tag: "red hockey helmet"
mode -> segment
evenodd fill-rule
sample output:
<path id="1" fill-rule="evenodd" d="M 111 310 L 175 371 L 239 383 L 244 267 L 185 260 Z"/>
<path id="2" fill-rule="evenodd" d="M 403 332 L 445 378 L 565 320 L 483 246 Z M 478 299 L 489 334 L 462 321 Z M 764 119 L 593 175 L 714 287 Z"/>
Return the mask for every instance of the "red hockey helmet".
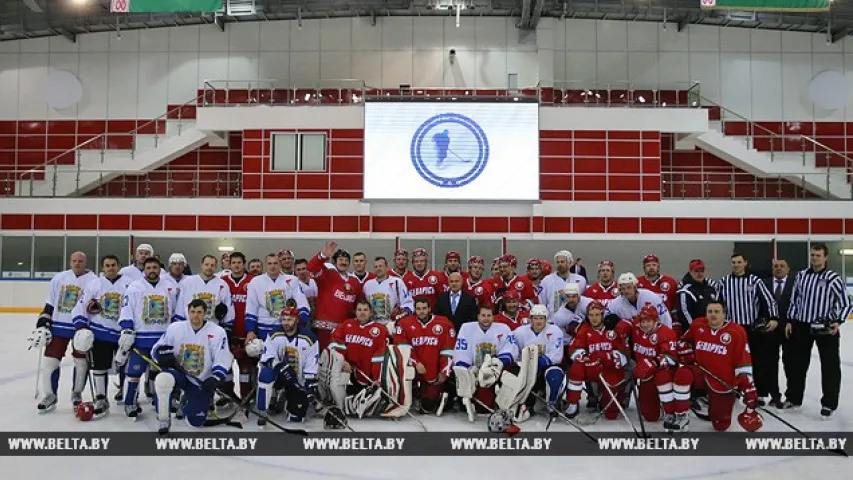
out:
<path id="1" fill-rule="evenodd" d="M 94 405 L 90 402 L 83 402 L 74 407 L 74 412 L 76 417 L 81 421 L 89 421 L 93 419 L 95 413 L 95 409 Z"/>
<path id="2" fill-rule="evenodd" d="M 743 412 L 738 415 L 737 420 L 743 429 L 748 432 L 754 432 L 759 430 L 763 425 L 763 419 L 759 412 L 753 409 L 746 408 Z"/>
<path id="3" fill-rule="evenodd" d="M 613 261 L 607 260 L 602 260 L 598 265 L 598 271 L 602 270 L 602 268 L 609 267 L 610 269 L 615 271 L 615 265 Z"/>
<path id="4" fill-rule="evenodd" d="M 659 257 L 656 255 L 652 254 L 648 254 L 644 256 L 643 261 L 643 265 L 650 262 L 660 263 Z"/>
<path id="5" fill-rule="evenodd" d="M 552 272 L 552 266 L 550 262 L 546 260 L 540 259 L 540 262 L 542 266 L 543 275 L 550 275 Z"/>
<path id="6" fill-rule="evenodd" d="M 299 318 L 299 313 L 297 308 L 293 307 L 286 307 L 281 311 L 280 318 L 289 317 Z"/>
<path id="7" fill-rule="evenodd" d="M 412 256 L 413 259 L 421 257 L 426 258 L 429 256 L 427 251 L 423 248 L 418 248 L 414 250 L 413 249 Z"/>
<path id="8" fill-rule="evenodd" d="M 541 261 L 540 260 L 535 258 L 532 258 L 528 260 L 526 267 L 528 270 L 534 267 L 542 267 Z"/>
<path id="9" fill-rule="evenodd" d="M 503 257 L 495 257 L 492 262 L 491 267 L 494 268 L 500 263 Z"/>
<path id="10" fill-rule="evenodd" d="M 505 294 L 503 295 L 503 299 L 505 303 L 511 300 L 519 302 L 521 301 L 521 294 L 518 290 L 512 289 L 511 290 L 507 290 Z"/>
<path id="11" fill-rule="evenodd" d="M 454 258 L 461 262 L 461 257 L 460 253 L 454 250 L 453 250 L 446 252 L 445 261 Z"/>
<path id="12" fill-rule="evenodd" d="M 587 307 L 587 311 L 594 310 L 604 311 L 605 310 L 605 306 L 600 302 L 597 300 L 593 300 Z"/>
<path id="13" fill-rule="evenodd" d="M 655 322 L 659 322 L 659 315 L 657 310 L 652 304 L 647 304 L 641 308 L 635 318 L 635 322 L 639 323 L 640 321 L 645 320 L 652 320 Z"/>
<path id="14" fill-rule="evenodd" d="M 512 254 L 506 254 L 500 257 L 500 263 L 509 263 L 512 268 L 516 268 L 517 266 L 517 258 Z"/>
<path id="15" fill-rule="evenodd" d="M 485 261 L 484 261 L 483 257 L 477 256 L 473 256 L 468 259 L 468 264 L 469 266 L 479 264 L 477 265 L 484 266 Z"/>
<path id="16" fill-rule="evenodd" d="M 407 258 L 409 257 L 409 252 L 405 249 L 399 249 L 394 252 L 394 256 L 403 256 Z"/>

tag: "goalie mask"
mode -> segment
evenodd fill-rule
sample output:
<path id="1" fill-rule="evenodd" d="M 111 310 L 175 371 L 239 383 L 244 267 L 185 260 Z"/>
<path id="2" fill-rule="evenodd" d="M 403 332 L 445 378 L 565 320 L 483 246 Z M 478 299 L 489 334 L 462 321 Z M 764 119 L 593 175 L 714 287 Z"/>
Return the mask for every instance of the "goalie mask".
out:
<path id="1" fill-rule="evenodd" d="M 513 416 L 511 410 L 502 409 L 496 410 L 488 417 L 488 431 L 495 433 L 503 433 L 508 431 L 513 424 Z"/>

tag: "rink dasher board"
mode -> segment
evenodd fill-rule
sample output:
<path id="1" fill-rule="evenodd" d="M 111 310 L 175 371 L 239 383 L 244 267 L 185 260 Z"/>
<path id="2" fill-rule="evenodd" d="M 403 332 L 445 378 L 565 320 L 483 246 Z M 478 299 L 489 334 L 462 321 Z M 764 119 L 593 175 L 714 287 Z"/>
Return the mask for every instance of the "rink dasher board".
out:
<path id="1" fill-rule="evenodd" d="M 276 432 L 221 432 L 175 433 L 161 437 L 155 433 L 135 432 L 78 433 L 74 432 L 3 432 L 0 444 L 0 456 L 173 456 L 194 455 L 269 456 L 468 456 L 544 455 L 555 456 L 710 456 L 819 456 L 834 455 L 829 449 L 853 450 L 853 432 L 822 432 L 806 433 L 810 438 L 795 434 L 773 433 L 698 433 L 678 435 L 654 434 L 651 438 L 641 439 L 632 434 L 594 432 L 595 442 L 579 433 L 520 433 L 514 436 L 486 433 L 406 433 L 370 432 L 362 433 L 310 432 L 308 438 Z"/>

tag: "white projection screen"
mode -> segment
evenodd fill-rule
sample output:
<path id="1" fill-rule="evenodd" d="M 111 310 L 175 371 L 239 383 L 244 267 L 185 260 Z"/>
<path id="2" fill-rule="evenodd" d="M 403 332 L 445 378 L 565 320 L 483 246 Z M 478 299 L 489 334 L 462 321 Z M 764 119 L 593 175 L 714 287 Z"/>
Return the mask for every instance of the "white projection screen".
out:
<path id="1" fill-rule="evenodd" d="M 364 199 L 369 200 L 497 200 L 534 201 L 539 199 L 539 149 L 538 104 L 518 102 L 495 103 L 428 102 L 369 102 L 365 104 L 364 183 Z"/>

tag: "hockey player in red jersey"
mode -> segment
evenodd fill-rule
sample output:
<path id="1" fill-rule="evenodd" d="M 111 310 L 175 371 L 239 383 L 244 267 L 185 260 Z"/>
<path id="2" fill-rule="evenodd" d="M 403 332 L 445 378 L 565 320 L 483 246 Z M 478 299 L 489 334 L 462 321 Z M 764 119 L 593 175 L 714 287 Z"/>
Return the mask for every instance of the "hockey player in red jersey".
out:
<path id="1" fill-rule="evenodd" d="M 318 288 L 317 305 L 313 323 L 313 327 L 318 339 L 319 351 L 324 350 L 329 342 L 330 333 L 335 329 L 340 322 L 352 317 L 356 300 L 362 297 L 362 286 L 356 278 L 348 273 L 350 254 L 343 250 L 338 249 L 335 242 L 331 241 L 326 244 L 322 250 L 309 261 L 308 268 L 314 276 Z M 326 263 L 329 259 L 333 263 Z"/>
<path id="2" fill-rule="evenodd" d="M 627 395 L 626 386 L 627 342 L 632 326 L 629 321 L 621 320 L 606 325 L 604 314 L 605 307 L 598 302 L 592 302 L 587 308 L 587 321 L 580 326 L 569 348 L 572 364 L 569 370 L 569 378 L 566 398 L 567 402 L 566 417 L 573 418 L 578 415 L 581 395 L 585 381 L 596 383 L 607 382 L 601 389 L 601 406 L 605 418 L 616 419 L 620 412 L 615 402 L 620 401 Z M 609 394 L 610 390 L 616 395 L 615 399 Z"/>
<path id="3" fill-rule="evenodd" d="M 615 299 L 620 295 L 619 291 L 619 287 L 615 280 L 615 266 L 613 262 L 609 260 L 602 260 L 598 266 L 598 281 L 588 286 L 583 295 L 583 296 L 597 300 L 601 303 L 606 306 L 609 301 Z"/>
<path id="4" fill-rule="evenodd" d="M 435 305 L 438 294 L 448 291 L 448 281 L 447 277 L 444 273 L 428 269 L 428 254 L 426 250 L 422 248 L 417 248 L 412 253 L 412 264 L 413 270 L 406 273 L 403 277 L 404 283 L 408 289 L 412 298 L 422 297 L 428 299 L 430 306 Z"/>
<path id="5" fill-rule="evenodd" d="M 451 369 L 456 338 L 454 327 L 450 320 L 443 316 L 439 316 L 431 314 L 431 305 L 425 297 L 415 299 L 415 315 L 407 317 L 398 322 L 395 329 L 394 344 L 401 346 L 407 345 L 411 347 L 410 364 L 415 367 L 416 375 L 413 384 L 413 395 L 420 400 L 420 413 L 434 413 L 439 409 L 445 384 Z"/>
<path id="6" fill-rule="evenodd" d="M 675 304 L 678 283 L 673 277 L 666 275 L 660 274 L 660 261 L 657 255 L 650 254 L 643 257 L 643 263 L 644 275 L 638 279 L 638 287 L 649 290 L 659 295 L 666 306 L 667 310 L 671 312 Z"/>
<path id="7" fill-rule="evenodd" d="M 347 394 L 351 395 L 356 393 L 364 387 L 379 381 L 387 343 L 388 332 L 384 325 L 372 320 L 372 309 L 368 301 L 361 299 L 356 302 L 355 318 L 346 320 L 338 325 L 332 333 L 329 348 L 342 354 L 344 358 L 343 371 L 351 373 L 352 383 L 348 388 Z"/>
<path id="8" fill-rule="evenodd" d="M 245 347 L 246 328 L 245 321 L 245 316 L 248 284 L 254 277 L 246 272 L 246 259 L 244 254 L 240 252 L 233 252 L 230 256 L 230 273 L 225 274 L 221 277 L 229 287 L 234 311 L 234 321 L 230 329 L 226 328 L 228 335 L 232 354 L 237 362 L 239 369 L 240 396 L 243 398 L 250 393 L 251 387 L 250 377 L 252 368 L 256 360 L 246 354 Z M 229 371 L 229 379 L 224 388 L 229 393 L 234 391 L 234 384 L 233 373 Z"/>
<path id="9" fill-rule="evenodd" d="M 546 260 L 542 259 L 539 259 L 540 263 L 542 267 L 542 274 L 543 278 L 551 274 L 553 270 L 553 268 L 550 262 Z"/>
<path id="10" fill-rule="evenodd" d="M 471 256 L 468 261 L 468 270 L 463 283 L 463 291 L 469 293 L 475 297 L 479 306 L 492 306 L 492 293 L 491 286 L 483 276 L 484 268 L 484 258 L 477 256 Z"/>
<path id="11" fill-rule="evenodd" d="M 758 405 L 758 395 L 753 383 L 751 359 L 746 332 L 741 326 L 726 320 L 725 307 L 719 301 L 713 300 L 707 304 L 706 318 L 695 319 L 682 338 L 683 342 L 679 346 L 681 361 L 686 365 L 693 365 L 694 388 L 705 389 L 708 394 L 708 411 L 714 430 L 725 431 L 730 427 L 733 408 L 737 397 L 733 389 L 738 389 L 746 407 L 745 411 L 738 416 L 738 421 L 746 431 L 757 431 L 762 425 L 761 415 L 756 412 Z"/>
<path id="12" fill-rule="evenodd" d="M 462 273 L 461 266 L 461 256 L 459 252 L 452 250 L 446 253 L 445 260 L 444 273 L 447 277 L 452 273 Z"/>
<path id="13" fill-rule="evenodd" d="M 493 303 L 500 308 L 504 294 L 510 290 L 514 290 L 518 291 L 521 297 L 522 309 L 529 309 L 532 305 L 537 304 L 539 300 L 534 287 L 530 280 L 525 277 L 520 277 L 515 274 L 515 256 L 507 254 L 500 258 L 499 268 L 500 270 L 500 277 L 492 279 L 489 282 L 493 291 Z"/>
<path id="14" fill-rule="evenodd" d="M 645 306 L 635 318 L 631 336 L 634 359 L 633 375 L 639 386 L 638 404 L 640 412 L 647 421 L 653 422 L 660 420 L 661 408 L 664 413 L 663 427 L 667 432 L 686 431 L 689 423 L 688 414 L 690 406 L 690 394 L 693 377 L 691 370 L 687 367 L 681 366 L 678 362 L 677 348 L 678 340 L 672 329 L 660 323 L 657 311 L 653 306 Z"/>
<path id="15" fill-rule="evenodd" d="M 521 310 L 520 306 L 521 296 L 519 291 L 511 290 L 506 292 L 503 298 L 503 308 L 502 312 L 494 317 L 495 322 L 507 325 L 512 331 L 521 326 L 529 323 L 529 311 Z"/>
<path id="16" fill-rule="evenodd" d="M 489 279 L 495 279 L 501 277 L 500 263 L 501 257 L 496 257 L 492 262 L 490 268 L 490 275 Z"/>
<path id="17" fill-rule="evenodd" d="M 399 249 L 394 252 L 394 261 L 392 269 L 389 271 L 389 275 L 393 276 L 397 276 L 402 278 L 408 271 L 409 256 L 409 252 L 404 249 Z"/>
<path id="18" fill-rule="evenodd" d="M 365 252 L 356 252 L 352 257 L 353 270 L 352 275 L 358 280 L 361 285 L 363 285 L 369 280 L 375 278 L 375 274 L 371 271 L 367 270 L 367 260 Z"/>
<path id="19" fill-rule="evenodd" d="M 539 298 L 542 290 L 540 284 L 544 276 L 541 260 L 533 258 L 527 261 L 525 278 L 529 279 L 534 288 L 534 291 Z"/>

